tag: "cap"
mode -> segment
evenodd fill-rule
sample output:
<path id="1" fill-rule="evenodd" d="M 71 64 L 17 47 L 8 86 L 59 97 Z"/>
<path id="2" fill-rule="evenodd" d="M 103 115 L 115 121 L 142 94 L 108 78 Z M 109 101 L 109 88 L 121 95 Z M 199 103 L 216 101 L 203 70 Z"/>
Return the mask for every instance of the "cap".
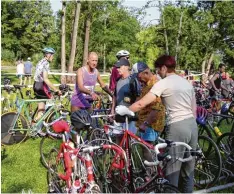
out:
<path id="1" fill-rule="evenodd" d="M 124 58 L 121 58 L 115 65 L 115 67 L 128 66 L 130 66 L 130 64 L 128 60 Z"/>
<path id="2" fill-rule="evenodd" d="M 149 68 L 144 62 L 138 62 L 134 64 L 132 68 L 132 73 L 140 73 Z"/>

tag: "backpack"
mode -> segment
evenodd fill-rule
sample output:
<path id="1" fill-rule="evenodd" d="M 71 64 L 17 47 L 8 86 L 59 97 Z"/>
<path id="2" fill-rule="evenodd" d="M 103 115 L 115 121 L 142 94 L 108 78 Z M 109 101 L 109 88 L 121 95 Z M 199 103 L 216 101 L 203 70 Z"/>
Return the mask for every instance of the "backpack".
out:
<path id="1" fill-rule="evenodd" d="M 130 83 L 129 81 L 130 86 L 130 90 L 131 104 L 135 102 L 138 96 L 139 97 L 141 93 L 141 87 L 140 83 L 137 78 L 137 74 L 132 74 L 130 77 Z"/>

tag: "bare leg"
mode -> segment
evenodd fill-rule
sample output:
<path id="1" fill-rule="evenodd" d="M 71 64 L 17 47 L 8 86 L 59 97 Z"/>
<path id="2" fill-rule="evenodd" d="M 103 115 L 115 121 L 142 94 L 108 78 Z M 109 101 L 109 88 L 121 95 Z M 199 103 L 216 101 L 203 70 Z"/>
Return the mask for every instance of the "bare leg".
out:
<path id="1" fill-rule="evenodd" d="M 38 110 L 36 118 L 34 119 L 35 121 L 39 120 L 42 116 L 45 110 L 45 103 L 43 102 L 39 102 L 38 105 Z"/>

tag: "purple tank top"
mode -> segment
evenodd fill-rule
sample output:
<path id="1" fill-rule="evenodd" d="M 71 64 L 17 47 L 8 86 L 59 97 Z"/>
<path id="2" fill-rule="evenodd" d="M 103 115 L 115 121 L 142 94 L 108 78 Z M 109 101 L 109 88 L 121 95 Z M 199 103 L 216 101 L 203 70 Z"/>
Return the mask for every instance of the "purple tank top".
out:
<path id="1" fill-rule="evenodd" d="M 87 67 L 82 67 L 83 80 L 83 84 L 85 88 L 91 91 L 94 91 L 95 90 L 95 86 L 97 81 L 97 75 L 98 77 L 97 70 L 95 67 L 94 72 L 90 73 L 86 68 Z M 87 94 L 81 92 L 77 84 L 76 83 L 75 89 L 75 93 L 78 97 L 82 97 L 82 96 L 89 99 L 90 97 L 91 99 L 91 96 Z"/>

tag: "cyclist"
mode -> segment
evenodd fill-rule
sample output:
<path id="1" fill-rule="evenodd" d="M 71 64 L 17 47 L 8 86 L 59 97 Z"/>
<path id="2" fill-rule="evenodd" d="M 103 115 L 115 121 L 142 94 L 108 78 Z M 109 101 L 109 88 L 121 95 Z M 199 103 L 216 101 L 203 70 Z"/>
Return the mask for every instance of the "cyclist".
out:
<path id="1" fill-rule="evenodd" d="M 196 104 L 195 93 L 193 88 L 191 84 L 185 79 L 176 74 L 175 71 L 176 63 L 174 57 L 166 55 L 164 55 L 155 60 L 155 66 L 158 72 L 162 79 L 155 83 L 151 90 L 142 98 L 138 101 L 131 105 L 129 108 L 121 106 L 122 107 L 116 107 L 116 112 L 122 115 L 127 114 L 131 114 L 131 111 L 136 112 L 141 110 L 156 99 L 161 96 L 163 102 L 165 106 L 168 113 L 167 117 L 167 122 L 168 127 L 166 133 L 166 138 L 173 141 L 184 142 L 191 146 L 194 149 L 196 149 L 198 134 L 197 126 L 195 118 L 196 118 Z M 177 187 L 179 186 L 181 192 L 192 193 L 194 184 L 193 180 L 195 161 L 194 159 L 188 162 L 182 163 L 174 158 L 168 162 L 166 169 L 166 177 L 169 181 L 169 182 Z M 173 156 L 183 157 L 185 153 L 183 148 L 179 147 L 175 150 L 170 150 L 169 154 Z"/>
<path id="2" fill-rule="evenodd" d="M 211 78 L 210 82 L 212 86 L 211 90 L 210 91 L 210 96 L 216 97 L 221 91 L 220 91 L 221 89 L 226 91 L 229 92 L 227 88 L 223 86 L 222 81 L 222 75 L 225 71 L 225 65 L 221 63 L 219 66 L 219 71 L 215 73 L 213 77 Z"/>
<path id="3" fill-rule="evenodd" d="M 109 88 L 112 92 L 112 94 L 115 90 L 117 81 L 121 76 L 120 76 L 116 66 L 114 65 L 112 69 L 110 79 Z M 116 56 L 118 60 L 118 61 L 122 58 L 129 59 L 129 57 L 130 53 L 126 50 L 119 50 L 121 51 L 117 52 Z"/>
<path id="4" fill-rule="evenodd" d="M 93 101 L 98 99 L 99 97 L 95 92 L 95 86 L 97 82 L 98 82 L 103 90 L 107 93 L 112 96 L 112 94 L 101 78 L 99 71 L 96 69 L 98 62 L 98 55 L 94 52 L 90 52 L 88 56 L 87 64 L 84 66 L 78 69 L 77 74 L 77 79 L 74 91 L 74 93 L 71 100 L 71 112 L 73 112 L 80 109 L 85 109 L 89 111 L 89 112 L 92 111 L 91 106 Z"/>
<path id="5" fill-rule="evenodd" d="M 44 58 L 38 62 L 37 66 L 36 64 L 36 69 L 35 71 L 33 88 L 35 96 L 38 99 L 47 99 L 51 98 L 50 89 L 49 91 L 50 88 L 56 92 L 58 92 L 59 95 L 61 95 L 61 91 L 60 91 L 52 84 L 48 78 L 49 67 L 49 63 L 52 62 L 55 51 L 53 48 L 47 47 L 42 50 L 42 51 L 44 54 Z M 44 110 L 45 112 L 45 103 L 43 102 L 39 102 L 38 105 L 38 112 L 37 117 L 34 119 L 35 121 L 42 117 Z"/>

